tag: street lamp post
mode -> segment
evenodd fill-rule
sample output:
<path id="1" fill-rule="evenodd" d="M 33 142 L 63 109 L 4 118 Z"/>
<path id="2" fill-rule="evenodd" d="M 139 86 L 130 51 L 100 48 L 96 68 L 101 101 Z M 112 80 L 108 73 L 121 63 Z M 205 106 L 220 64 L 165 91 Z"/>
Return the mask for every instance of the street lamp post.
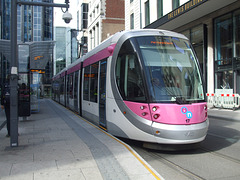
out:
<path id="1" fill-rule="evenodd" d="M 15 0 L 11 0 L 11 42 L 10 40 L 11 45 L 10 74 L 10 136 L 11 134 L 10 142 L 10 146 L 13 147 L 17 147 L 18 145 L 18 87 L 18 59 L 17 38 L 17 5 L 27 5 L 38 6 L 53 7 L 57 7 L 66 8 L 67 17 L 69 17 L 68 9 L 69 7 L 69 0 L 65 0 L 65 4 L 48 3 L 44 2 L 34 2 Z M 68 23 L 71 21 L 67 22 Z"/>

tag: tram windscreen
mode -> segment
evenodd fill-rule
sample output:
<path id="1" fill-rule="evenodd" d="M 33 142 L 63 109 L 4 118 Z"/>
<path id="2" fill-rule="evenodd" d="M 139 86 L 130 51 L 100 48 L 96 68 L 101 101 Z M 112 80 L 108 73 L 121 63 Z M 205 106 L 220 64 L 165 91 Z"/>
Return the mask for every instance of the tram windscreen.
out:
<path id="1" fill-rule="evenodd" d="M 140 37 L 136 38 L 143 58 L 147 78 L 151 87 L 149 87 L 149 91 L 153 101 L 156 102 L 169 101 L 183 103 L 204 100 L 204 95 L 202 81 L 197 61 L 188 41 L 186 40 L 173 37 L 151 36 L 149 37 Z"/>

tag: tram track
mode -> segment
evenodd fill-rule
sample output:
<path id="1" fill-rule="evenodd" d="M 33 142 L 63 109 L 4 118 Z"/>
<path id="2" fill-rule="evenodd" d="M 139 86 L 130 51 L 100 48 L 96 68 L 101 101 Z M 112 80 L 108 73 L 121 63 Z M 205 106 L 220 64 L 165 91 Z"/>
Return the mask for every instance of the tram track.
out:
<path id="1" fill-rule="evenodd" d="M 202 147 L 200 147 L 201 150 L 207 152 L 205 153 L 209 153 L 213 155 L 224 159 L 238 164 L 240 165 L 240 160 L 236 158 L 234 158 L 230 156 L 228 156 L 218 152 L 213 152 L 212 150 Z"/>
<path id="2" fill-rule="evenodd" d="M 189 179 L 194 180 L 204 180 L 204 178 L 182 167 L 162 156 L 156 153 L 149 153 L 153 156 L 152 157 L 158 158 L 160 162 L 165 164 L 166 165 L 170 168 L 180 173 Z"/>
<path id="3" fill-rule="evenodd" d="M 240 166 L 240 159 L 232 157 L 223 153 L 215 151 L 202 145 L 200 145 L 198 149 L 192 150 L 188 150 L 171 152 L 155 150 L 146 149 L 142 147 L 138 144 L 138 145 L 133 144 L 135 143 L 129 143 L 129 145 L 139 153 L 141 157 L 150 164 L 155 170 L 157 169 L 159 174 L 161 174 L 165 173 L 163 169 L 159 168 L 164 166 L 167 170 L 167 171 L 171 172 L 170 174 L 166 175 L 166 177 L 162 176 L 167 179 L 172 179 L 171 173 L 176 174 L 180 176 L 179 180 L 188 180 L 186 179 L 195 180 L 203 180 L 208 179 L 208 175 L 204 175 L 203 171 L 207 171 L 207 167 L 203 167 L 202 172 L 200 172 L 192 167 L 190 165 L 196 163 L 196 167 L 200 167 L 200 163 L 198 162 L 193 161 L 195 159 L 199 156 L 199 158 L 203 156 L 208 157 L 212 159 L 214 159 L 219 162 L 230 164 L 235 164 L 236 166 Z M 189 166 L 188 164 L 184 164 L 181 160 L 183 160 L 184 156 L 188 155 L 188 153 L 191 157 L 195 157 L 191 160 Z M 173 158 L 175 155 L 177 159 Z"/>
<path id="4" fill-rule="evenodd" d="M 223 159 L 231 161 L 240 165 L 240 159 L 235 158 L 224 154 L 213 150 L 209 148 L 201 146 L 199 148 L 203 151 L 205 151 L 207 153 L 211 153 L 213 155 L 223 158 Z M 237 138 L 230 138 L 222 136 L 212 133 L 208 133 L 208 136 L 212 136 L 216 138 L 225 139 L 231 139 L 231 141 L 236 143 L 237 142 L 240 140 Z"/>
<path id="5" fill-rule="evenodd" d="M 153 165 L 154 170 L 156 166 L 162 166 L 162 164 L 163 164 L 172 170 L 169 171 L 173 171 L 179 175 L 181 174 L 184 178 L 178 178 L 179 180 L 181 179 L 200 180 L 204 180 L 206 179 L 202 177 L 193 172 L 192 172 L 187 169 L 183 167 L 182 167 L 173 161 L 169 160 L 168 158 L 164 157 L 165 153 L 157 150 L 146 149 L 140 145 L 142 144 L 140 143 L 129 140 L 125 140 L 125 142 L 129 144 L 136 152 L 140 154 L 141 157 L 151 165 L 151 160 L 154 159 L 157 164 Z M 161 172 L 157 172 L 161 174 L 163 173 Z M 166 154 L 168 154 L 167 151 Z M 164 153 L 163 154 L 163 155 L 160 154 Z"/>

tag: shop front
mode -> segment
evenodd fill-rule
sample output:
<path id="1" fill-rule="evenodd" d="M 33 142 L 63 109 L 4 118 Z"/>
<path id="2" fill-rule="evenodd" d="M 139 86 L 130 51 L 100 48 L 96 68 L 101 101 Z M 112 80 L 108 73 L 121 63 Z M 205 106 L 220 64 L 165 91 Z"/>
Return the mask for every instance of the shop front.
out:
<path id="1" fill-rule="evenodd" d="M 215 89 L 233 89 L 234 93 L 240 94 L 240 37 L 240 10 L 236 10 L 227 14 L 214 19 L 214 24 L 215 46 L 215 84 Z"/>

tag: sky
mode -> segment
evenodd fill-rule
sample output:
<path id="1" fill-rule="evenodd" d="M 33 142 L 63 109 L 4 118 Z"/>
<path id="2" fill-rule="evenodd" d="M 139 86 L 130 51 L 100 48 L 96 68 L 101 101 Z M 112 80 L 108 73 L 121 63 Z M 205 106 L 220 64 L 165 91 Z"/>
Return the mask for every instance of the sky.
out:
<path id="1" fill-rule="evenodd" d="M 55 7 L 54 10 L 54 26 L 69 27 L 72 29 L 76 29 L 77 27 L 77 20 L 76 16 L 77 12 L 76 8 L 77 6 L 77 0 L 69 0 L 70 4 L 69 2 L 70 8 L 68 10 L 72 15 L 73 18 L 69 24 L 66 24 L 62 18 L 63 13 L 61 9 L 62 8 L 59 8 Z M 54 0 L 54 3 L 63 4 L 65 4 L 65 0 Z M 64 8 L 63 10 L 65 11 L 66 9 Z"/>

